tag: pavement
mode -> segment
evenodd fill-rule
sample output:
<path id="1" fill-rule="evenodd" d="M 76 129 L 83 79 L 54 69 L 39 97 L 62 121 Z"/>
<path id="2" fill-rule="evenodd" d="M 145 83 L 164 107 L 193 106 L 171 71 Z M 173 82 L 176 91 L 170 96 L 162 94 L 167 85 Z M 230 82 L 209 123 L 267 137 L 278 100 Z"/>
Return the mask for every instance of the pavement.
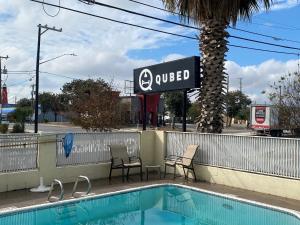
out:
<path id="1" fill-rule="evenodd" d="M 77 133 L 86 132 L 86 130 L 85 130 L 80 127 L 65 123 L 39 123 L 38 127 L 39 133 L 66 133 L 70 132 Z M 33 133 L 34 131 L 34 124 L 26 124 L 25 127 L 26 132 Z"/>
<path id="2" fill-rule="evenodd" d="M 84 133 L 87 131 L 78 126 L 75 126 L 69 123 L 39 123 L 38 129 L 40 134 L 41 133 L 66 133 L 70 132 L 77 133 Z M 223 130 L 223 134 L 231 134 L 249 136 L 253 135 L 252 131 L 248 129 L 243 125 L 234 125 L 231 127 L 226 128 Z M 140 131 L 142 128 L 142 126 L 132 126 L 130 127 L 125 127 L 120 130 Z M 26 132 L 33 133 L 34 131 L 34 124 L 26 124 L 25 128 Z M 196 129 L 196 125 L 192 124 L 187 124 L 187 130 L 190 131 L 195 131 Z M 166 125 L 168 126 L 162 128 L 163 130 L 167 130 L 171 131 L 173 130 L 170 125 Z M 176 124 L 176 131 L 180 131 L 182 126 L 181 124 Z"/>

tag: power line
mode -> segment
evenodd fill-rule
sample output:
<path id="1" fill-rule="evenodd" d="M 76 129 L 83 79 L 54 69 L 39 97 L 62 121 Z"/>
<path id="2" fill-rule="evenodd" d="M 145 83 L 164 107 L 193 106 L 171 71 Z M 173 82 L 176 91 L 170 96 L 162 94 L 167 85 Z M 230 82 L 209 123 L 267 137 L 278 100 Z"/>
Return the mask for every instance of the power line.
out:
<path id="1" fill-rule="evenodd" d="M 273 26 L 275 26 L 279 28 L 285 28 L 291 30 L 300 30 L 300 27 L 297 27 L 281 23 L 277 21 L 267 20 L 260 18 L 255 18 L 258 20 L 264 21 L 268 23 L 272 23 L 270 24 L 264 24 L 264 25 L 272 27 Z M 277 25 L 274 25 L 275 24 Z"/>
<path id="2" fill-rule="evenodd" d="M 6 72 L 9 73 L 13 74 L 22 73 L 31 73 L 35 72 L 35 70 L 27 71 L 28 70 L 14 71 L 9 70 L 9 71 Z"/>
<path id="3" fill-rule="evenodd" d="M 246 33 L 253 34 L 259 36 L 270 38 L 277 41 L 285 41 L 297 43 L 300 43 L 300 41 L 297 41 L 284 38 L 274 36 L 263 34 L 256 32 L 245 30 L 246 29 L 237 28 L 230 26 L 228 28 Z M 177 12 L 173 12 L 169 10 L 152 5 L 144 3 L 139 1 L 133 0 L 128 0 L 128 1 L 145 6 L 156 9 L 166 12 L 181 16 L 189 18 Z M 195 28 L 197 27 L 193 27 L 191 28 Z M 199 29 L 198 27 L 197 29 Z M 234 38 L 236 38 L 235 36 Z"/>
<path id="4" fill-rule="evenodd" d="M 73 77 L 60 74 L 47 72 L 41 72 L 40 70 L 40 73 L 45 74 L 51 75 L 59 77 L 61 77 L 69 79 L 76 80 L 81 79 L 77 77 Z M 121 86 L 119 85 L 115 85 L 111 87 L 116 88 L 122 89 L 121 88 Z M 93 75 L 92 77 L 94 77 Z M 91 79 L 90 77 L 89 79 Z"/>
<path id="5" fill-rule="evenodd" d="M 78 78 L 72 77 L 64 75 L 53 73 L 40 71 L 40 73 L 45 74 L 51 75 L 55 76 L 62 77 L 70 79 L 80 79 Z"/>
<path id="6" fill-rule="evenodd" d="M 44 3 L 44 4 L 55 7 L 59 7 L 62 9 L 68 10 L 69 11 L 78 13 L 90 16 L 117 23 L 130 26 L 152 31 L 166 34 L 175 36 L 180 37 L 197 40 L 199 39 L 185 35 L 178 34 L 166 31 L 164 31 L 156 29 L 143 26 L 126 22 L 121 21 L 105 17 L 82 11 L 70 8 L 49 3 Z M 39 3 L 43 3 L 41 1 L 37 0 L 29 0 L 31 1 Z"/>
<path id="7" fill-rule="evenodd" d="M 271 50 L 256 48 L 246 46 L 242 46 L 231 44 L 227 44 L 232 47 L 247 49 L 250 50 L 254 50 L 263 52 L 276 53 L 280 54 L 293 55 L 297 56 L 300 54 L 293 52 L 287 52 L 281 51 Z"/>
<path id="8" fill-rule="evenodd" d="M 11 84 L 7 84 L 7 87 L 12 87 L 16 86 L 29 82 L 29 80 L 27 80 L 25 81 L 19 82 Z"/>
<path id="9" fill-rule="evenodd" d="M 68 11 L 75 12 L 80 14 L 87 15 L 93 17 L 98 18 L 109 21 L 121 24 L 139 28 L 156 32 L 162 33 L 179 37 L 187 38 L 188 39 L 200 41 L 198 37 L 193 37 L 185 35 L 178 34 L 170 32 L 160 30 L 143 26 L 126 22 L 121 21 L 109 18 L 78 10 L 70 8 L 49 3 L 43 3 L 54 7 L 59 7 Z M 266 52 L 283 54 L 292 55 L 298 55 L 298 53 L 292 52 L 288 52 L 271 50 L 265 49 L 255 48 L 244 46 L 229 44 L 227 45 L 229 46 L 246 49 L 253 50 L 261 51 Z M 41 3 L 41 1 L 37 0 L 29 0 L 31 1 L 39 3 Z"/>
<path id="10" fill-rule="evenodd" d="M 57 59 L 65 56 L 78 56 L 74 53 L 66 53 L 61 55 L 60 55 L 49 59 L 44 61 L 40 62 L 40 65 L 46 63 Z"/>
<path id="11" fill-rule="evenodd" d="M 273 46 L 284 48 L 298 50 L 300 50 L 300 48 L 294 47 L 283 45 L 275 44 L 267 42 L 255 40 L 247 38 L 237 36 L 233 35 L 229 35 L 229 37 L 242 40 L 251 42 L 263 44 Z"/>
<path id="12" fill-rule="evenodd" d="M 11 84 L 7 84 L 7 87 L 11 87 L 16 86 L 29 82 L 33 80 L 34 76 L 33 76 L 29 79 L 27 79 L 24 81 Z"/>
<path id="13" fill-rule="evenodd" d="M 284 41 L 296 43 L 300 43 L 300 41 L 293 40 L 279 37 L 275 36 L 268 35 L 255 32 L 247 30 L 246 30 L 239 28 L 231 27 L 231 26 L 228 28 L 243 32 L 256 35 L 259 36 L 270 38 L 277 41 Z"/>
<path id="14" fill-rule="evenodd" d="M 275 23 L 276 25 L 272 24 L 264 24 L 251 22 L 251 24 L 255 24 L 256 25 L 269 27 L 274 28 L 286 30 L 292 30 L 297 31 L 295 30 L 300 30 L 300 27 L 297 27 L 288 25 L 281 23 L 279 23 L 275 21 L 266 20 L 261 18 L 257 18 L 255 19 L 261 20 L 267 22 Z M 170 12 L 170 11 L 163 8 L 158 7 L 154 7 L 152 8 L 157 8 L 157 9 Z M 171 13 L 179 15 L 183 16 L 179 13 L 175 12 L 171 12 Z M 130 0 L 128 1 L 135 2 L 139 2 L 135 0 Z M 160 2 L 162 1 L 160 0 L 156 0 Z M 146 4 L 149 5 L 151 4 Z M 277 26 L 280 25 L 282 26 Z"/>
<path id="15" fill-rule="evenodd" d="M 259 26 L 263 26 L 271 28 L 279 29 L 284 30 L 288 30 L 297 31 L 300 29 L 293 28 L 289 28 L 285 27 L 272 24 L 263 24 L 255 22 L 251 22 L 251 24 L 257 25 Z"/>
<path id="16" fill-rule="evenodd" d="M 43 10 L 45 13 L 47 15 L 51 17 L 56 17 L 60 12 L 60 7 L 59 7 L 57 12 L 54 14 L 53 15 L 47 12 L 47 10 L 46 10 L 44 5 L 45 1 L 46 0 L 43 0 L 43 5 L 42 3 Z M 58 0 L 59 5 L 61 5 L 61 0 Z"/>
<path id="17" fill-rule="evenodd" d="M 137 4 L 143 5 L 148 7 L 156 9 L 162 11 L 170 13 L 181 16 L 182 16 L 186 17 L 185 16 L 177 12 L 173 12 L 166 9 L 162 8 L 156 6 L 141 2 L 134 0 L 129 0 L 127 1 L 133 2 Z"/>
<path id="18" fill-rule="evenodd" d="M 167 23 L 180 26 L 187 28 L 195 29 L 197 30 L 201 30 L 197 27 L 196 27 L 184 24 L 177 22 L 156 17 L 149 15 L 148 15 L 141 13 L 130 10 L 125 9 L 120 7 L 118 7 L 111 5 L 103 3 L 97 2 L 95 0 L 94 4 L 97 5 L 108 8 L 113 9 L 124 12 L 131 14 L 140 16 L 151 19 Z"/>
<path id="19" fill-rule="evenodd" d="M 95 1 L 96 0 L 78 0 L 81 2 L 88 5 L 93 5 Z"/>
<path id="20" fill-rule="evenodd" d="M 39 73 L 44 74 L 51 75 L 59 77 L 67 78 L 68 79 L 81 79 L 77 77 L 73 77 L 61 74 L 53 73 L 45 71 L 39 71 Z M 20 74 L 20 72 L 24 74 L 25 73 L 29 73 L 24 75 L 30 75 L 30 74 L 35 72 L 35 70 L 29 70 L 27 71 L 10 71 L 10 74 Z M 34 76 L 36 75 L 32 76 L 32 78 L 36 77 Z"/>
<path id="21" fill-rule="evenodd" d="M 131 14 L 140 16 L 151 19 L 160 21 L 171 24 L 193 29 L 200 31 L 201 29 L 197 27 L 184 24 L 176 22 L 169 20 L 163 19 L 156 17 L 133 11 L 118 7 L 107 4 L 102 3 L 98 2 L 95 1 L 94 4 L 104 7 L 117 10 Z M 292 49 L 296 50 L 300 50 L 300 48 L 293 47 L 289 46 L 276 44 L 262 41 L 252 39 L 248 38 L 241 37 L 229 34 L 228 37 L 229 37 L 250 42 L 258 43 L 266 45 L 274 46 L 282 48 Z"/>
<path id="22" fill-rule="evenodd" d="M 70 79 L 79 79 L 77 78 L 68 76 L 60 74 L 52 73 L 44 71 L 39 71 L 39 73 L 44 74 L 46 74 L 56 76 L 62 77 Z M 24 75 L 30 75 L 30 74 L 35 72 L 35 70 L 31 70 L 33 71 L 10 71 L 9 75 L 10 74 L 14 74 L 29 73 Z M 35 77 L 35 76 L 36 75 L 32 76 Z"/>

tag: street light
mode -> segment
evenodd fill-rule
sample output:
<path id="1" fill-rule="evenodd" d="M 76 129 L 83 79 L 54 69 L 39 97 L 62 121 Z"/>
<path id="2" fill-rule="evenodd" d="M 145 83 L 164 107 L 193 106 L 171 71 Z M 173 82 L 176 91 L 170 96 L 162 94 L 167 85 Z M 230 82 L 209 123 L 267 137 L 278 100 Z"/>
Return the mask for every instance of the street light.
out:
<path id="1" fill-rule="evenodd" d="M 66 53 L 68 54 L 63 54 L 59 56 L 57 56 L 53 58 L 40 62 L 40 65 L 46 63 L 57 59 L 65 56 L 75 56 L 73 57 L 79 56 L 74 53 Z"/>

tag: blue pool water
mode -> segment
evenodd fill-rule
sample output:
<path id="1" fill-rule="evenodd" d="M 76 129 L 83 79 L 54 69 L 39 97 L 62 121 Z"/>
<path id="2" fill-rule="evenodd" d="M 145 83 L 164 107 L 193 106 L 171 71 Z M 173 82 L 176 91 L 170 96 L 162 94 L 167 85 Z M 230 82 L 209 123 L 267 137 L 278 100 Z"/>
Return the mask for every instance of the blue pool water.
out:
<path id="1" fill-rule="evenodd" d="M 76 225 L 74 224 L 87 225 L 300 225 L 300 220 L 292 214 L 237 201 L 181 187 L 168 185 L 154 187 L 106 196 L 102 196 L 66 203 L 44 207 L 39 207 L 22 211 L 5 214 L 0 215 L 0 225 Z"/>

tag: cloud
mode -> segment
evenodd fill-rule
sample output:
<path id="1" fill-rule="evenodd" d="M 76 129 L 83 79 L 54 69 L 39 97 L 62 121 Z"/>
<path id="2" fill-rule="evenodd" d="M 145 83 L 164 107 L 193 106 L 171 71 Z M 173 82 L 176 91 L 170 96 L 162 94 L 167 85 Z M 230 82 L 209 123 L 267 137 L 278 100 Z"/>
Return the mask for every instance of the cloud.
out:
<path id="1" fill-rule="evenodd" d="M 166 62 L 175 60 L 187 57 L 181 54 L 173 53 L 175 54 L 170 54 L 163 58 L 162 61 L 162 62 Z"/>
<path id="2" fill-rule="evenodd" d="M 168 35 L 127 26 L 62 10 L 57 16 L 53 18 L 46 15 L 43 10 L 42 5 L 28 1 L 8 1 L 0 0 L 0 55 L 8 54 L 11 58 L 4 62 L 9 71 L 30 71 L 35 70 L 38 24 L 53 26 L 64 29 L 62 33 L 48 31 L 42 35 L 41 44 L 41 59 L 46 60 L 67 53 L 76 53 L 79 57 L 66 56 L 40 66 L 40 70 L 71 77 L 83 79 L 100 77 L 108 81 L 113 80 L 121 90 L 125 79 L 132 79 L 133 68 L 158 63 L 158 59 L 143 60 L 139 59 L 131 59 L 127 54 L 130 50 L 152 49 L 170 45 L 182 39 Z M 78 1 L 60 1 L 66 6 L 103 16 L 108 17 L 149 27 L 162 29 L 163 23 L 156 21 L 96 6 L 88 6 Z M 16 74 L 10 73 L 6 82 L 10 96 L 24 97 L 30 97 L 30 85 L 34 83 L 33 73 Z M 61 76 L 40 73 L 40 91 L 49 91 L 58 92 L 64 83 L 71 80 Z M 135 4 L 129 1 L 107 0 L 103 2 L 129 9 L 133 8 L 142 13 L 149 13 L 149 9 Z M 174 26 L 163 27 L 164 31 L 183 33 L 187 32 L 182 28 Z M 167 19 L 167 13 L 156 10 L 151 10 L 151 15 Z M 45 10 L 50 14 L 55 14 L 57 9 L 45 5 Z M 46 2 L 57 4 L 57 0 L 47 0 Z"/>
<path id="3" fill-rule="evenodd" d="M 299 1 L 297 0 L 282 0 L 280 1 L 275 1 L 273 6 L 270 8 L 273 10 L 279 10 L 286 9 L 298 6 L 299 5 Z"/>
<path id="4" fill-rule="evenodd" d="M 167 46 L 173 47 L 179 45 L 183 39 L 168 35 L 122 25 L 82 15 L 61 10 L 58 16 L 53 18 L 46 15 L 41 5 L 30 1 L 10 1 L 0 0 L 0 55 L 10 55 L 10 60 L 3 61 L 9 71 L 31 71 L 35 69 L 37 42 L 37 27 L 38 23 L 64 28 L 62 33 L 48 31 L 42 35 L 41 44 L 41 59 L 46 60 L 67 53 L 76 53 L 79 57 L 66 56 L 40 66 L 40 70 L 59 75 L 40 73 L 40 92 L 47 91 L 59 92 L 63 84 L 72 81 L 64 76 L 82 79 L 100 77 L 108 81 L 113 80 L 117 87 L 121 90 L 126 79 L 132 79 L 132 69 L 158 63 L 186 57 L 177 53 L 167 55 L 162 58 L 139 59 L 138 57 L 130 58 L 127 53 L 133 50 L 161 48 Z M 258 65 L 243 67 L 232 61 L 226 62 L 226 67 L 231 78 L 231 89 L 238 89 L 238 78 L 243 76 L 243 90 L 258 101 L 264 101 L 260 94 L 261 91 L 266 89 L 269 83 L 276 80 L 279 76 L 289 71 L 293 71 L 296 67 L 296 61 L 283 62 L 270 60 Z M 73 1 L 61 1 L 65 6 L 116 19 L 141 25 L 181 34 L 188 34 L 186 29 L 175 26 L 167 26 L 160 22 L 96 6 L 88 6 L 75 0 Z M 23 73 L 10 73 L 6 81 L 11 102 L 15 96 L 19 99 L 23 97 L 31 97 L 31 86 L 34 82 L 34 72 Z M 149 12 L 149 8 L 140 6 L 129 1 L 111 0 L 103 0 L 103 2 L 148 14 L 162 18 L 167 18 L 169 14 L 156 10 Z M 289 0 L 279 4 L 281 8 L 294 6 L 295 1 Z M 45 6 L 45 10 L 53 15 L 57 9 Z M 51 3 L 57 4 L 58 0 L 45 0 Z"/>
<path id="5" fill-rule="evenodd" d="M 269 102 L 268 101 L 267 97 L 260 92 L 264 91 L 268 91 L 270 89 L 269 86 L 280 79 L 284 74 L 291 73 L 297 71 L 298 61 L 296 60 L 291 60 L 284 62 L 271 59 L 257 65 L 245 66 L 241 66 L 236 63 L 232 61 L 227 61 L 225 66 L 229 75 L 230 81 L 230 90 L 238 90 L 240 87 L 240 78 L 242 78 L 242 88 L 243 92 L 250 96 L 253 101 L 259 103 Z"/>

